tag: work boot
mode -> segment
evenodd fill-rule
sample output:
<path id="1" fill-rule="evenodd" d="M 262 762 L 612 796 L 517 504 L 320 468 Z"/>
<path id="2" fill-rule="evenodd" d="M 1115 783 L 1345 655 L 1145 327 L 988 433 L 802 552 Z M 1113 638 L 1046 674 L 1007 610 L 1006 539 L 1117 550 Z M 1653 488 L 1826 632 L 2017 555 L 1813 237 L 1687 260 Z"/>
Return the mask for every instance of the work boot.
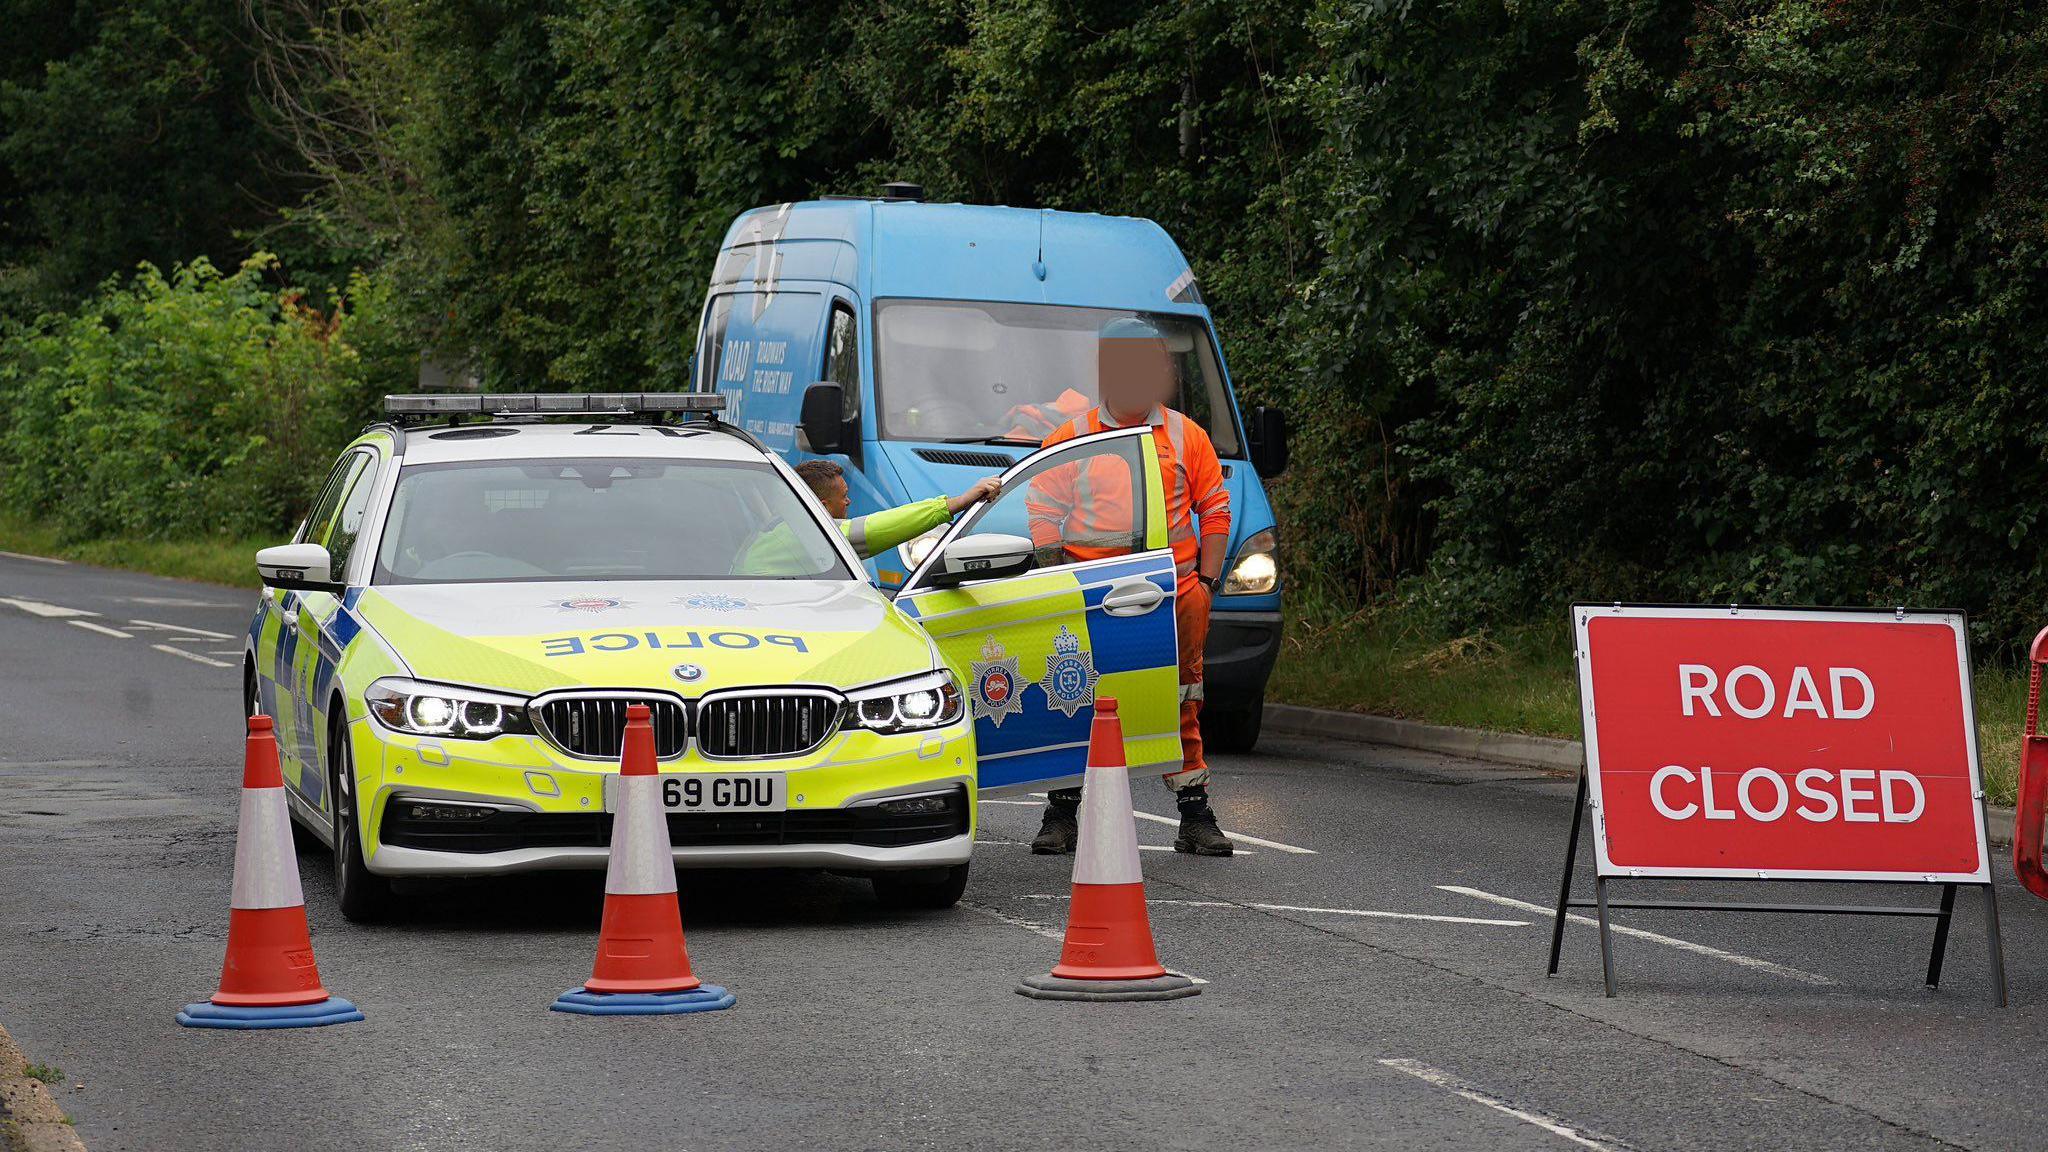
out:
<path id="1" fill-rule="evenodd" d="M 1233 845 L 1223 833 L 1209 804 L 1205 785 L 1180 789 L 1177 795 L 1181 819 L 1178 836 L 1173 846 L 1176 852 L 1205 856 L 1233 856 Z"/>
<path id="2" fill-rule="evenodd" d="M 1080 790 L 1076 788 L 1053 791 L 1049 795 L 1040 830 L 1030 846 L 1034 855 L 1072 854 L 1075 850 L 1078 837 L 1077 811 L 1080 798 Z"/>

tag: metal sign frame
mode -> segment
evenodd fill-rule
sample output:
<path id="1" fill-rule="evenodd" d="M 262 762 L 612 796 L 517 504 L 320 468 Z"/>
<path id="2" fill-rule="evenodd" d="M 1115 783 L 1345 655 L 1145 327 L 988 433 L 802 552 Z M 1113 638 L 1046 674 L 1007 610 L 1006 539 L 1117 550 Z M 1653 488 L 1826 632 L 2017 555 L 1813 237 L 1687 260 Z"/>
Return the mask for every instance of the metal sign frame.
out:
<path id="1" fill-rule="evenodd" d="M 1584 747 L 1552 933 L 1547 975 L 1557 975 L 1565 924 L 1571 909 L 1594 908 L 1599 932 L 1605 996 L 1617 995 L 1611 943 L 1611 910 L 1708 911 L 1916 917 L 1936 920 L 1925 983 L 1931 988 L 1939 985 L 1958 887 L 1976 887 L 1983 895 L 1994 1002 L 2004 1008 L 2007 997 L 1995 885 L 1991 874 L 1986 805 L 1976 733 L 1974 692 L 1965 613 L 1957 611 L 1888 610 L 1812 607 L 1784 608 L 1619 603 L 1573 605 L 1574 657 L 1578 674 Z M 1763 873 L 1753 869 L 1641 867 L 1620 867 L 1609 861 L 1601 806 L 1596 716 L 1587 628 L 1592 618 L 1631 615 L 1670 619 L 1766 619 L 1797 621 L 1939 622 L 1955 630 L 1980 865 L 1975 873 L 1928 874 L 1855 870 L 1788 870 Z M 1767 882 L 1779 880 L 1855 884 L 1939 884 L 1943 890 L 1937 907 L 1769 903 L 1690 900 L 1609 900 L 1606 886 L 1612 881 L 1675 878 Z M 1594 810 L 1595 891 L 1593 900 L 1572 899 L 1572 886 L 1583 817 L 1589 806 Z"/>

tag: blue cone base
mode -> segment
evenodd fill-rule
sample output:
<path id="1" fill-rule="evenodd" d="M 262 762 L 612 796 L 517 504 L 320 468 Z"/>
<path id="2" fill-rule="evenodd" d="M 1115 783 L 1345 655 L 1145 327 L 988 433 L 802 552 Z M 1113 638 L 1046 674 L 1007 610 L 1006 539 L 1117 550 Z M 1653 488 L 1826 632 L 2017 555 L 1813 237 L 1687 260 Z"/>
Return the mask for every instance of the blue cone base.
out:
<path id="1" fill-rule="evenodd" d="M 361 1021 L 365 1016 L 350 1002 L 337 996 L 309 1004 L 272 1007 L 244 1007 L 219 1005 L 208 1002 L 188 1004 L 175 1016 L 179 1024 L 189 1027 L 246 1030 L 312 1027 Z"/>
<path id="2" fill-rule="evenodd" d="M 734 1005 L 736 997 L 721 986 L 703 985 L 690 991 L 669 993 L 595 993 L 579 988 L 565 992 L 552 1004 L 552 1010 L 587 1015 L 668 1015 L 723 1010 Z"/>

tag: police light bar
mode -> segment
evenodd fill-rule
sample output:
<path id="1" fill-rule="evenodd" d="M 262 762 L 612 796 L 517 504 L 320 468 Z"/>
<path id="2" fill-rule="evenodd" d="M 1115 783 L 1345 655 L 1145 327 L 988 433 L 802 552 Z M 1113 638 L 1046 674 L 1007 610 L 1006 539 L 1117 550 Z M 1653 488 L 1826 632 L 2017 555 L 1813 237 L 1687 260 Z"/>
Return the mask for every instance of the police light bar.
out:
<path id="1" fill-rule="evenodd" d="M 718 392 L 662 393 L 575 393 L 567 394 L 527 393 L 471 394 L 462 393 L 386 395 L 383 409 L 388 415 L 419 417 L 473 415 L 559 415 L 594 414 L 611 415 L 653 413 L 718 413 L 725 408 L 725 396 Z"/>

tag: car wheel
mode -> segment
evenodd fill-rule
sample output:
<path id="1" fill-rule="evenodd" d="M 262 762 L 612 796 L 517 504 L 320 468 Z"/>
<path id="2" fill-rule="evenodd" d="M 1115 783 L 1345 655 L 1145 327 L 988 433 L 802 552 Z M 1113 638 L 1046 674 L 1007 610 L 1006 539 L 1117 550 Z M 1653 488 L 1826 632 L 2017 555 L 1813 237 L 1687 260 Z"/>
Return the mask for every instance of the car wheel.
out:
<path id="1" fill-rule="evenodd" d="M 1222 709 L 1205 706 L 1199 715 L 1203 739 L 1206 747 L 1220 753 L 1229 754 L 1248 753 L 1254 749 L 1260 736 L 1263 716 L 1263 701 L 1255 701 L 1250 708 Z"/>
<path id="2" fill-rule="evenodd" d="M 253 662 L 245 660 L 243 671 L 244 702 L 243 715 L 244 723 L 250 717 L 259 713 L 260 707 L 257 678 Z"/>
<path id="3" fill-rule="evenodd" d="M 883 906 L 896 909 L 942 910 L 954 906 L 965 892 L 969 874 L 969 864 L 963 863 L 949 868 L 874 873 L 870 877 L 877 899 Z"/>
<path id="4" fill-rule="evenodd" d="M 333 845 L 338 903 L 345 918 L 356 923 L 376 923 L 389 918 L 397 902 L 389 879 L 369 871 L 364 857 L 353 792 L 352 753 L 344 722 L 336 721 L 328 741 L 329 779 L 334 812 Z"/>

